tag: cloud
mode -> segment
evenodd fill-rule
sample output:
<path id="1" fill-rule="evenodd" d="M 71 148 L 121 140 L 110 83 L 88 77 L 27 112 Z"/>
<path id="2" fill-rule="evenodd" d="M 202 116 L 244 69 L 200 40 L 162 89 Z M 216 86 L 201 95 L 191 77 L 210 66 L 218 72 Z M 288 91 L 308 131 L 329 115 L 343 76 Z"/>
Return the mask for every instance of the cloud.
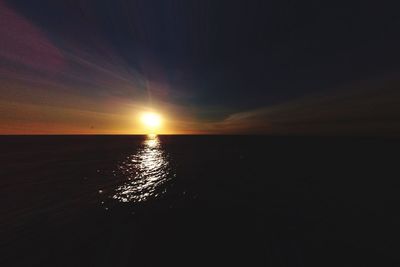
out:
<path id="1" fill-rule="evenodd" d="M 400 135 L 400 81 L 395 78 L 386 78 L 381 80 L 365 81 L 332 91 L 328 94 L 310 96 L 277 105 L 250 110 L 232 114 L 222 121 L 212 125 L 211 130 L 216 132 L 233 133 L 254 133 L 286 135 L 294 134 L 331 135 L 375 135 L 396 136 Z"/>

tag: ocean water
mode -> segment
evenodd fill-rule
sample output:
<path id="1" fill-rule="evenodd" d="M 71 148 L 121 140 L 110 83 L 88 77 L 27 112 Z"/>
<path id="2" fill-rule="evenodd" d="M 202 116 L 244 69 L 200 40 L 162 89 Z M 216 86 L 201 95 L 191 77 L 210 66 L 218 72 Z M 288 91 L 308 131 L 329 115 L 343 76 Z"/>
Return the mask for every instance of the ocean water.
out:
<path id="1" fill-rule="evenodd" d="M 399 140 L 377 138 L 245 136 L 1 136 L 0 141 L 1 156 L 0 205 L 0 266 L 253 266 L 399 266 L 400 189 Z"/>

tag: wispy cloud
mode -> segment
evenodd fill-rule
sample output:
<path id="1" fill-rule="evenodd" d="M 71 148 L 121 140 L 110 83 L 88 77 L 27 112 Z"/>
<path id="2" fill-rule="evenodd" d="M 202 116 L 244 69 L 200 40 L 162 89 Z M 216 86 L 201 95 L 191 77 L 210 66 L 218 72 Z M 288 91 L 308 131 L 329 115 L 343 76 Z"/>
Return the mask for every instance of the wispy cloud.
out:
<path id="1" fill-rule="evenodd" d="M 365 81 L 332 91 L 328 94 L 311 96 L 268 107 L 264 107 L 232 114 L 225 119 L 212 125 L 211 131 L 229 133 L 254 133 L 277 134 L 323 134 L 334 135 L 338 134 L 349 135 L 355 134 L 376 135 L 400 135 L 400 80 L 392 77 L 373 81 Z"/>

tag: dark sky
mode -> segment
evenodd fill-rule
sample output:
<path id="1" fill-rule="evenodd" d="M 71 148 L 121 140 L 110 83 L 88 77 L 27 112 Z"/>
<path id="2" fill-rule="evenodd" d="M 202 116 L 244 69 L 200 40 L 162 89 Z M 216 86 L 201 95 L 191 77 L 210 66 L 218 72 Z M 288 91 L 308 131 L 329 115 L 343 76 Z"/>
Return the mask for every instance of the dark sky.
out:
<path id="1" fill-rule="evenodd" d="M 390 6 L 381 1 L 215 1 L 166 0 L 116 1 L 29 1 L 14 0 L 2 2 L 2 23 L 8 25 L 0 34 L 11 35 L 14 40 L 3 44 L 1 79 L 15 88 L 25 88 L 44 83 L 39 97 L 34 93 L 21 90 L 18 94 L 25 105 L 62 106 L 56 100 L 65 97 L 72 103 L 65 108 L 77 109 L 79 99 L 87 99 L 89 112 L 108 113 L 112 106 L 130 99 L 138 102 L 161 106 L 176 117 L 183 113 L 189 114 L 180 120 L 185 127 L 176 131 L 191 132 L 189 120 L 195 124 L 192 132 L 218 132 L 222 124 L 235 118 L 261 112 L 271 107 L 278 107 L 299 99 L 318 98 L 326 94 L 335 97 L 337 87 L 353 91 L 352 85 L 371 80 L 389 80 L 394 84 L 400 65 L 400 20 L 398 14 L 399 6 Z M 247 127 L 229 127 L 221 131 L 268 132 L 268 118 L 264 118 Z M 107 132 L 107 127 L 101 128 L 101 117 L 92 122 L 82 122 L 82 126 Z M 39 66 L 31 63 L 43 58 L 45 63 Z M 29 133 L 29 127 L 20 122 L 19 126 Z M 8 93 L 6 97 L 16 100 L 15 94 Z M 46 49 L 44 43 L 51 46 L 53 50 Z M 20 26 L 23 19 L 28 26 Z M 17 131 L 13 125 L 8 131 Z M 136 89 L 129 90 L 130 85 Z"/>

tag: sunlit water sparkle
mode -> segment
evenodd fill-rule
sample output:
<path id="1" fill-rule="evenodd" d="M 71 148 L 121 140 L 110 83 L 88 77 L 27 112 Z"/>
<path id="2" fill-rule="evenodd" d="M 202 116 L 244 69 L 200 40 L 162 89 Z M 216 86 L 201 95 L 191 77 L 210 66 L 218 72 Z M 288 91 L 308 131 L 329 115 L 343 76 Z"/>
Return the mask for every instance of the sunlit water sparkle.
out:
<path id="1" fill-rule="evenodd" d="M 143 143 L 142 147 L 134 154 L 130 156 L 118 166 L 118 170 L 127 178 L 128 181 L 116 188 L 112 198 L 121 202 L 141 202 L 156 197 L 165 192 L 163 185 L 169 180 L 172 175 L 169 162 L 165 151 L 162 149 L 159 138 L 155 135 L 149 135 Z"/>

